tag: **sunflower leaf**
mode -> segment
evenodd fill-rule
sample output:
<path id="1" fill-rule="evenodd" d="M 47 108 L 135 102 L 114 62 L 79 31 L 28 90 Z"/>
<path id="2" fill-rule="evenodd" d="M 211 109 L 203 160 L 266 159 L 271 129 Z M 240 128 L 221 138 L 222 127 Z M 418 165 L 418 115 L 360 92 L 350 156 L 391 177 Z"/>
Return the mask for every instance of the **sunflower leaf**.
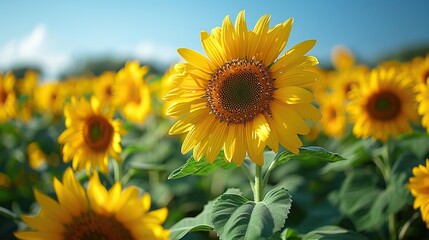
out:
<path id="1" fill-rule="evenodd" d="M 186 234 L 190 232 L 201 231 L 209 231 L 213 230 L 213 225 L 211 222 L 210 214 L 211 214 L 213 206 L 215 202 L 218 198 L 208 202 L 204 207 L 203 211 L 195 217 L 188 217 L 181 220 L 174 225 L 170 229 L 170 239 L 174 240 L 183 238 Z M 240 190 L 232 188 L 227 190 L 224 194 L 241 194 Z"/>
<path id="2" fill-rule="evenodd" d="M 250 240 L 265 239 L 271 239 L 273 235 L 280 231 L 283 227 L 291 206 L 291 196 L 287 190 L 283 188 L 276 188 L 267 193 L 262 202 L 255 202 L 248 200 L 240 195 L 234 194 L 223 194 L 214 204 L 212 211 L 212 221 L 216 232 L 221 239 L 246 239 Z"/>
<path id="3" fill-rule="evenodd" d="M 365 237 L 360 234 L 347 230 L 337 226 L 324 226 L 319 228 L 318 228 L 302 236 L 302 240 L 328 240 L 326 239 L 333 240 L 362 240 L 366 239 Z"/>
<path id="4" fill-rule="evenodd" d="M 298 154 L 295 154 L 287 150 L 284 151 L 278 154 L 277 158 L 275 160 L 275 167 L 277 166 L 285 163 L 292 159 L 297 158 L 301 160 L 319 161 L 330 162 L 335 162 L 344 160 L 346 159 L 337 153 L 334 153 L 327 150 L 321 147 L 315 146 L 309 146 L 307 147 L 301 147 Z"/>
<path id="5" fill-rule="evenodd" d="M 238 166 L 233 163 L 226 162 L 223 151 L 221 151 L 218 155 L 213 163 L 211 164 L 203 157 L 200 161 L 196 161 L 193 157 L 190 157 L 185 164 L 176 169 L 169 175 L 168 179 L 176 179 L 184 177 L 190 175 L 206 175 L 210 173 L 220 167 L 224 169 L 230 169 Z"/>

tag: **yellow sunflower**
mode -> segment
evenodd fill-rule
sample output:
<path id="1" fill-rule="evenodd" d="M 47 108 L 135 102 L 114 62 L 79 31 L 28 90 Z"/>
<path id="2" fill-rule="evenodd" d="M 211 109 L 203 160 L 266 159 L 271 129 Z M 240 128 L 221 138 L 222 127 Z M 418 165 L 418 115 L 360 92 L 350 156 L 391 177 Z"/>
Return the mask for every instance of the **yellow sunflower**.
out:
<path id="1" fill-rule="evenodd" d="M 418 113 L 422 116 L 421 121 L 423 127 L 425 127 L 429 134 L 429 82 L 425 83 L 427 84 L 419 84 L 418 87 L 419 85 L 417 92 L 416 99 L 418 103 Z"/>
<path id="2" fill-rule="evenodd" d="M 62 114 L 63 108 L 65 101 L 67 95 L 63 85 L 59 82 L 50 82 L 37 86 L 34 95 L 34 100 L 39 110 L 44 113 L 48 113 L 52 114 L 56 116 L 60 116 Z"/>
<path id="3" fill-rule="evenodd" d="M 337 70 L 344 70 L 349 68 L 353 66 L 355 62 L 355 59 L 353 53 L 345 46 L 339 45 L 332 49 L 331 59 L 332 63 Z"/>
<path id="4" fill-rule="evenodd" d="M 66 106 L 64 112 L 66 119 L 66 125 L 67 129 L 59 136 L 58 140 L 60 144 L 64 144 L 63 149 L 63 156 L 65 163 L 73 159 L 72 166 L 79 171 L 85 168 L 88 173 L 95 167 L 99 167 L 103 173 L 107 173 L 108 169 L 108 157 L 109 155 L 118 161 L 121 161 L 119 154 L 122 150 L 120 143 L 122 134 L 124 134 L 120 121 L 111 119 L 114 113 L 113 109 L 101 104 L 95 97 L 92 97 L 89 103 L 84 97 L 78 101 L 74 98 L 71 99 L 71 103 Z"/>
<path id="5" fill-rule="evenodd" d="M 13 74 L 9 73 L 5 75 L 3 75 L 0 71 L 0 123 L 6 122 L 10 119 L 15 117 L 17 113 L 17 104 L 16 97 L 14 89 L 15 83 L 15 78 Z"/>
<path id="6" fill-rule="evenodd" d="M 417 116 L 414 99 L 413 83 L 408 74 L 395 67 L 382 67 L 372 70 L 366 81 L 362 81 L 358 88 L 353 88 L 351 94 L 351 100 L 347 108 L 350 118 L 354 122 L 353 133 L 359 137 L 371 137 L 385 142 L 390 137 L 394 137 L 399 134 L 412 131 L 409 120 L 416 120 Z"/>
<path id="7" fill-rule="evenodd" d="M 151 100 L 150 91 L 148 87 L 145 83 L 144 77 L 149 70 L 147 66 L 140 67 L 138 62 L 128 62 L 123 69 L 118 72 L 116 76 L 116 84 L 113 93 L 115 97 L 115 105 L 119 107 L 121 114 L 128 120 L 137 123 L 143 123 L 151 109 Z"/>
<path id="8" fill-rule="evenodd" d="M 247 154 L 251 160 L 259 165 L 263 165 L 263 151 L 266 145 L 275 151 L 279 150 L 279 144 L 297 154 L 302 143 L 297 134 L 306 134 L 311 130 L 303 119 L 320 120 L 321 114 L 311 103 L 314 97 L 312 93 L 304 88 L 315 81 L 316 73 L 310 69 L 319 62 L 312 56 L 303 56 L 315 45 L 315 40 L 305 41 L 293 47 L 277 59 L 285 47 L 292 27 L 292 18 L 269 29 L 270 15 L 265 15 L 260 18 L 253 30 L 248 31 L 243 10 L 238 15 L 234 26 L 228 16 L 224 18 L 222 26 L 213 29 L 211 33 L 201 32 L 202 44 L 208 58 L 191 49 L 178 49 L 179 54 L 187 61 L 174 68 L 179 72 L 169 77 L 174 87 L 163 98 L 172 103 L 167 111 L 168 115 L 181 117 L 170 129 L 170 134 L 186 134 L 182 147 L 182 153 L 186 153 L 193 149 L 193 156 L 198 162 L 203 156 L 212 163 L 223 146 L 226 160 L 241 164 Z"/>
<path id="9" fill-rule="evenodd" d="M 36 170 L 41 168 L 47 164 L 47 157 L 45 153 L 41 150 L 37 142 L 33 142 L 29 144 L 27 148 L 28 160 L 30 167 Z"/>
<path id="10" fill-rule="evenodd" d="M 69 167 L 64 174 L 62 182 L 55 178 L 54 187 L 58 201 L 35 190 L 35 197 L 40 207 L 40 212 L 35 216 L 22 216 L 23 221 L 32 229 L 15 232 L 15 236 L 19 239 L 25 239 L 36 240 L 40 239 L 63 240 L 85 240 L 89 239 L 122 240 L 164 240 L 169 238 L 169 231 L 164 229 L 161 224 L 166 220 L 168 209 L 163 208 L 149 212 L 151 201 L 150 194 L 139 195 L 139 190 L 133 186 L 123 189 L 119 182 L 115 183 L 109 191 L 100 182 L 98 175 L 94 174 L 89 181 L 88 190 L 84 189 L 80 182 L 75 177 L 73 172 Z"/>
<path id="11" fill-rule="evenodd" d="M 39 73 L 38 73 L 35 71 L 30 70 L 25 72 L 24 78 L 19 81 L 18 88 L 19 92 L 24 95 L 31 96 L 39 80 Z"/>
<path id="12" fill-rule="evenodd" d="M 107 104 L 111 104 L 113 101 L 114 97 L 113 93 L 113 89 L 115 84 L 115 78 L 116 74 L 115 72 L 107 71 L 100 75 L 97 79 L 94 85 L 94 93 L 97 98 L 98 99 L 102 102 Z"/>
<path id="13" fill-rule="evenodd" d="M 367 67 L 362 65 L 360 66 L 354 66 L 339 72 L 337 74 L 333 80 L 333 86 L 332 90 L 334 94 L 337 94 L 338 99 L 336 100 L 343 103 L 348 101 L 350 92 L 353 87 L 359 87 L 359 82 L 364 81 L 367 77 L 369 71 Z"/>
<path id="14" fill-rule="evenodd" d="M 412 171 L 414 176 L 409 179 L 409 184 L 407 184 L 407 187 L 415 198 L 414 203 L 414 209 L 420 208 L 421 213 L 423 221 L 426 223 L 427 228 L 429 228 L 429 160 L 426 160 L 426 166 L 421 165 L 414 167 Z"/>
<path id="15" fill-rule="evenodd" d="M 417 87 L 421 86 L 421 85 L 425 86 L 427 83 L 429 79 L 429 54 L 424 58 L 415 58 L 411 65 L 411 70 L 415 79 Z"/>
<path id="16" fill-rule="evenodd" d="M 323 116 L 320 122 L 324 132 L 329 136 L 333 137 L 340 138 L 344 135 L 345 128 L 347 123 L 345 110 L 344 103 L 340 97 L 337 96 L 340 94 L 332 94 L 334 95 L 327 96 L 324 101 L 320 102 L 320 109 Z"/>

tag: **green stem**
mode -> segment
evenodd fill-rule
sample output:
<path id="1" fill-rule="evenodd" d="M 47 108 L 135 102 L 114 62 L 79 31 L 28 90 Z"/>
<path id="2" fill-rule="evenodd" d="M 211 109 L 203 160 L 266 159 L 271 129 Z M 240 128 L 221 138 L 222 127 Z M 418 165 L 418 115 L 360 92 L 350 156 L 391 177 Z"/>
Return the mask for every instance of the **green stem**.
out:
<path id="1" fill-rule="evenodd" d="M 416 211 L 410 218 L 402 227 L 399 233 L 399 237 L 397 237 L 401 240 L 405 238 L 405 235 L 409 227 L 413 221 L 417 219 L 420 215 L 420 212 Z"/>
<path id="2" fill-rule="evenodd" d="M 114 180 L 115 182 L 119 182 L 121 178 L 120 177 L 120 167 L 118 162 L 116 161 L 112 161 L 113 165 Z"/>
<path id="3" fill-rule="evenodd" d="M 387 223 L 389 223 L 389 227 L 390 239 L 393 240 L 397 240 L 396 225 L 396 223 L 395 214 L 391 213 L 393 214 L 389 214 L 389 220 L 388 218 L 389 222 Z"/>
<path id="4" fill-rule="evenodd" d="M 262 173 L 262 166 L 260 166 L 257 164 L 255 164 L 255 173 L 254 198 L 255 202 L 259 202 L 262 201 L 264 188 L 263 184 Z"/>

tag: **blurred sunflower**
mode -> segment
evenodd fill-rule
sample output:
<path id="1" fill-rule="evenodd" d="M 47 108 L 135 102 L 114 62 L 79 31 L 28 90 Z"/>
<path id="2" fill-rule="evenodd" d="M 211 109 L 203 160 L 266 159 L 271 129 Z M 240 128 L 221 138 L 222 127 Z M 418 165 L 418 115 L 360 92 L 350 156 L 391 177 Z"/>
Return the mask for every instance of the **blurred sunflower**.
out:
<path id="1" fill-rule="evenodd" d="M 63 149 L 63 156 L 65 163 L 73 159 L 72 166 L 79 171 L 84 169 L 89 173 L 95 167 L 99 167 L 102 172 L 108 173 L 108 157 L 109 155 L 118 161 L 122 160 L 119 155 L 122 150 L 120 143 L 121 139 L 121 135 L 125 133 L 121 125 L 120 121 L 111 119 L 115 111 L 111 108 L 107 107 L 99 102 L 95 97 L 92 97 L 89 103 L 84 97 L 78 101 L 74 98 L 71 99 L 71 103 L 65 106 L 64 112 L 66 119 L 65 121 L 67 129 L 58 137 L 59 144 L 64 144 Z"/>
<path id="2" fill-rule="evenodd" d="M 410 177 L 407 187 L 415 198 L 414 203 L 414 209 L 420 208 L 421 213 L 423 221 L 426 223 L 427 228 L 429 228 L 429 160 L 426 160 L 426 166 L 421 165 L 414 167 L 412 171 L 413 173 L 413 177 Z"/>
<path id="3" fill-rule="evenodd" d="M 41 150 L 37 142 L 33 142 L 29 144 L 27 148 L 28 160 L 30 167 L 36 170 L 41 168 L 45 165 L 47 164 L 47 157 L 45 153 Z"/>
<path id="4" fill-rule="evenodd" d="M 94 93 L 98 100 L 99 98 L 100 102 L 102 102 L 106 104 L 110 104 L 114 101 L 113 89 L 115 85 L 115 80 L 116 72 L 106 71 L 101 74 L 96 81 L 94 85 Z"/>
<path id="5" fill-rule="evenodd" d="M 380 67 L 371 71 L 369 79 L 360 83 L 359 88 L 352 89 L 350 103 L 347 107 L 351 120 L 355 123 L 353 129 L 353 133 L 359 137 L 370 137 L 386 142 L 389 137 L 394 137 L 401 133 L 410 132 L 412 129 L 408 120 L 415 120 L 417 117 L 414 99 L 413 83 L 408 74 L 395 67 Z"/>
<path id="6" fill-rule="evenodd" d="M 75 177 L 73 172 L 69 167 L 64 174 L 62 182 L 55 178 L 54 187 L 58 201 L 35 190 L 35 196 L 40 208 L 39 214 L 35 216 L 21 216 L 25 223 L 33 229 L 15 232 L 15 236 L 19 239 L 41 239 L 74 240 L 99 239 L 112 240 L 138 240 L 142 239 L 155 240 L 163 240 L 169 238 L 169 231 L 164 229 L 161 225 L 166 219 L 168 212 L 166 208 L 148 212 L 151 202 L 150 194 L 139 195 L 139 190 L 133 186 L 123 189 L 119 182 L 115 183 L 109 191 L 100 182 L 98 175 L 94 174 L 90 179 L 88 187 L 86 191 Z"/>
<path id="7" fill-rule="evenodd" d="M 342 102 L 347 102 L 349 99 L 349 94 L 352 88 L 359 86 L 359 82 L 364 81 L 367 77 L 369 71 L 367 67 L 362 65 L 363 66 L 357 66 L 351 67 L 340 72 L 338 72 L 334 79 L 332 91 L 335 93 L 338 98 L 337 101 Z"/>
<path id="8" fill-rule="evenodd" d="M 424 86 L 428 83 L 429 79 L 429 54 L 427 54 L 425 58 L 415 58 L 411 65 L 411 70 L 415 79 L 417 87 Z"/>
<path id="9" fill-rule="evenodd" d="M 19 93 L 24 95 L 31 96 L 32 95 L 35 88 L 39 80 L 39 74 L 35 71 L 30 70 L 25 72 L 24 78 L 19 81 L 18 86 L 18 91 L 21 92 Z"/>
<path id="10" fill-rule="evenodd" d="M 320 122 L 322 128 L 326 135 L 338 138 L 341 138 L 344 134 L 345 129 L 346 125 L 346 116 L 344 103 L 338 95 L 340 94 L 335 94 L 325 97 L 324 101 L 320 102 L 320 109 L 323 116 Z"/>
<path id="11" fill-rule="evenodd" d="M 420 84 L 418 85 L 416 99 L 418 103 L 418 113 L 422 116 L 421 121 L 423 127 L 425 127 L 429 134 L 429 82 L 428 82 L 424 85 L 425 84 Z"/>
<path id="12" fill-rule="evenodd" d="M 350 68 L 354 65 L 355 61 L 355 59 L 353 54 L 347 47 L 339 45 L 332 49 L 331 57 L 331 61 L 334 66 L 337 70 L 344 70 Z"/>
<path id="13" fill-rule="evenodd" d="M 56 116 L 60 116 L 62 114 L 63 108 L 66 98 L 66 91 L 64 86 L 59 82 L 50 82 L 42 85 L 37 86 L 34 95 L 34 100 L 39 110 L 45 113 L 50 113 Z"/>
<path id="14" fill-rule="evenodd" d="M 116 76 L 116 84 L 113 89 L 113 93 L 115 97 L 115 106 L 118 106 L 121 113 L 127 120 L 137 123 L 143 123 L 151 109 L 151 99 L 149 87 L 145 83 L 144 77 L 148 72 L 149 68 L 145 66 L 140 67 L 139 62 L 128 62 L 123 69 L 118 72 Z"/>
<path id="15" fill-rule="evenodd" d="M 297 134 L 306 134 L 311 130 L 303 119 L 319 120 L 321 116 L 317 108 L 312 105 L 313 94 L 304 88 L 315 81 L 317 74 L 311 70 L 318 62 L 314 56 L 303 56 L 315 45 L 315 40 L 305 41 L 295 46 L 276 60 L 285 47 L 292 27 L 292 18 L 269 29 L 270 15 L 265 15 L 260 18 L 253 30 L 248 30 L 243 10 L 236 17 L 235 28 L 228 16 L 224 18 L 222 27 L 214 28 L 210 34 L 203 31 L 201 35 L 202 44 L 208 58 L 191 49 L 178 49 L 179 54 L 187 61 L 175 68 L 178 73 L 169 77 L 174 87 L 163 98 L 172 103 L 167 111 L 167 115 L 182 117 L 170 128 L 170 134 L 186 134 L 182 147 L 182 153 L 186 153 L 193 149 L 193 156 L 198 162 L 204 155 L 209 163 L 213 161 L 223 146 L 226 160 L 241 164 L 247 153 L 252 161 L 263 166 L 263 151 L 266 145 L 275 151 L 279 150 L 279 144 L 297 154 L 302 143 Z"/>
<path id="16" fill-rule="evenodd" d="M 15 78 L 13 74 L 9 73 L 8 73 L 4 75 L 0 72 L 0 123 L 1 123 L 5 122 L 15 117 L 17 113 L 17 104 L 16 97 L 14 89 L 15 83 Z"/>

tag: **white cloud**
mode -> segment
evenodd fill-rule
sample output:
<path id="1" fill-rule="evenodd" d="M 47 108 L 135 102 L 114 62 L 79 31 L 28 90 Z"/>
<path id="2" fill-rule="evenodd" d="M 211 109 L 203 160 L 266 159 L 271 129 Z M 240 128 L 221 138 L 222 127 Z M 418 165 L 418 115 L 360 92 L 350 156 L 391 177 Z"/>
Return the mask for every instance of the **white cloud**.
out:
<path id="1" fill-rule="evenodd" d="M 176 49 L 169 46 L 162 45 L 147 41 L 145 41 L 138 44 L 135 49 L 134 53 L 138 59 L 139 58 L 144 61 L 152 61 L 166 65 L 169 65 L 178 61 L 179 60 L 179 56 L 177 53 Z"/>
<path id="2" fill-rule="evenodd" d="M 46 78 L 54 78 L 69 64 L 71 59 L 69 54 L 56 52 L 51 47 L 46 26 L 43 24 L 38 24 L 28 35 L 18 40 L 12 40 L 8 42 L 2 47 L 0 47 L 0 68 L 10 68 L 17 64 L 34 64 L 42 67 Z"/>

